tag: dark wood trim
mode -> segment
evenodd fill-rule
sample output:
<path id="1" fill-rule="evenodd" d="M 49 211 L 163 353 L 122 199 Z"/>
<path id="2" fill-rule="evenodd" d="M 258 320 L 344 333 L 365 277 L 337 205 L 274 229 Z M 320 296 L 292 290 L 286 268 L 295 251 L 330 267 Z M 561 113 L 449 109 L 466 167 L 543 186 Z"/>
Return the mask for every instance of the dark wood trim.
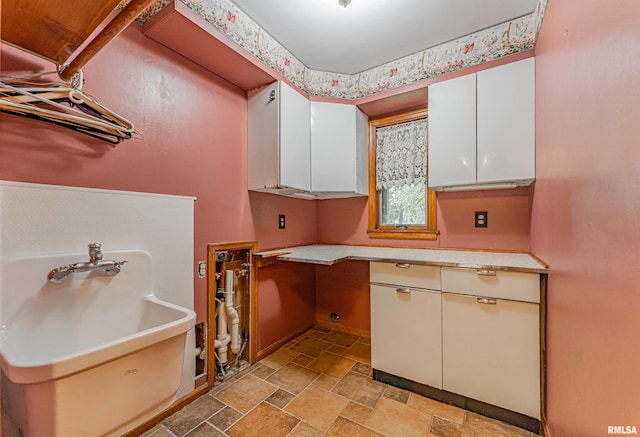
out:
<path id="1" fill-rule="evenodd" d="M 534 433 L 539 434 L 541 430 L 541 424 L 540 420 L 512 411 L 476 400 L 454 393 L 439 389 L 389 374 L 379 370 L 373 369 L 373 379 L 382 382 L 449 404 L 507 423 L 524 429 Z"/>
<path id="2" fill-rule="evenodd" d="M 547 365 L 546 354 L 546 337 L 547 295 L 547 287 L 548 275 L 544 274 L 540 274 L 540 299 L 539 310 L 540 340 L 540 390 L 541 414 L 543 429 L 548 437 L 548 430 L 546 430 L 546 369 Z"/>

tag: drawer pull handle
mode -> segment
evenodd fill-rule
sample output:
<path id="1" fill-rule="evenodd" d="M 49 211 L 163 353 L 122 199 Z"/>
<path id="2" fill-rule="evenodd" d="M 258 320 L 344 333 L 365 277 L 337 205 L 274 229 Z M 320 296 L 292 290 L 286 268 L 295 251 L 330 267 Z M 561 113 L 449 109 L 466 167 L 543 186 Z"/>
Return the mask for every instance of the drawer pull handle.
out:
<path id="1" fill-rule="evenodd" d="M 481 297 L 477 297 L 477 303 L 482 304 L 495 305 L 497 304 L 497 300 L 492 298 Z"/>
<path id="2" fill-rule="evenodd" d="M 407 288 L 396 288 L 396 292 L 399 293 L 410 294 L 411 292 L 411 290 Z"/>
<path id="3" fill-rule="evenodd" d="M 485 269 L 477 269 L 476 272 L 477 275 L 482 276 L 496 276 L 496 272 L 495 270 Z"/>
<path id="4" fill-rule="evenodd" d="M 404 263 L 396 263 L 395 265 L 397 268 L 408 269 L 410 268 L 410 264 Z"/>

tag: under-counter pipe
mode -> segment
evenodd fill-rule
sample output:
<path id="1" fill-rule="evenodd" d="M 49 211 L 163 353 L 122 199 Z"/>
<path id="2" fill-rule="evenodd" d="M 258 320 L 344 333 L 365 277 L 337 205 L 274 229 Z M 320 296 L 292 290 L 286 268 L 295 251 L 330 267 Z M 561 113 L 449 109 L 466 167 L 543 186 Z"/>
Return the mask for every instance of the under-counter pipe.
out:
<path id="1" fill-rule="evenodd" d="M 234 272 L 233 270 L 225 270 L 225 305 L 226 313 L 230 319 L 231 327 L 231 349 L 233 353 L 237 354 L 240 350 L 239 327 L 239 317 L 237 312 L 233 305 L 233 294 Z"/>
<path id="2" fill-rule="evenodd" d="M 218 352 L 218 356 L 221 366 L 227 365 L 228 361 L 227 356 L 227 346 L 231 340 L 231 338 L 227 331 L 227 324 L 225 311 L 224 306 L 221 302 L 218 308 L 218 316 L 217 337 L 214 342 L 214 347 Z"/>

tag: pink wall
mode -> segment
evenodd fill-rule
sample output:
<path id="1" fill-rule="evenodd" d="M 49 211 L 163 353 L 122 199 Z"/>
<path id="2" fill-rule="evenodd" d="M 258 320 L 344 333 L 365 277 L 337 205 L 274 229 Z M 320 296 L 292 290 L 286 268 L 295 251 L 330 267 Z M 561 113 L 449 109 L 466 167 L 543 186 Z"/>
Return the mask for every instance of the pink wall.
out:
<path id="1" fill-rule="evenodd" d="M 127 141 L 115 147 L 60 127 L 7 114 L 0 114 L 0 179 L 29 182 L 195 196 L 195 261 L 206 259 L 207 243 L 258 239 L 260 249 L 314 243 L 316 238 L 316 204 L 312 202 L 247 192 L 247 104 L 245 92 L 142 35 L 140 26 L 133 24 L 84 67 L 85 90 L 106 106 L 132 120 L 141 134 L 141 138 Z M 50 71 L 53 65 L 3 45 L 2 62 L 3 74 L 10 75 L 17 70 Z M 206 319 L 206 280 L 195 277 L 195 305 L 199 322 Z M 296 305 L 268 307 L 279 298 L 276 292 L 258 302 L 271 316 L 285 310 L 297 312 Z M 287 230 L 277 229 L 277 216 L 282 213 L 287 215 Z M 309 317 L 299 322 L 300 327 L 313 322 L 313 314 L 300 310 Z M 314 300 L 303 294 L 299 305 L 306 307 Z M 313 289 L 314 278 L 309 277 L 309 287 Z"/>
<path id="2" fill-rule="evenodd" d="M 324 326 L 330 325 L 332 327 L 359 335 L 370 335 L 370 306 L 369 283 L 369 263 L 365 261 L 348 261 L 331 266 L 317 266 L 316 271 L 316 305 L 315 314 L 316 320 Z M 340 318 L 337 324 L 330 320 L 330 315 L 334 311 Z"/>
<path id="3" fill-rule="evenodd" d="M 260 328 L 258 334 L 258 351 L 262 351 L 272 346 L 280 344 L 282 341 L 301 331 L 311 327 L 315 321 L 315 290 L 314 286 L 316 275 L 315 265 L 281 262 L 269 266 L 260 268 L 258 272 L 259 284 L 259 298 L 261 303 L 269 302 L 266 304 L 259 304 L 258 311 L 258 319 L 260 323 Z"/>
<path id="4" fill-rule="evenodd" d="M 536 48 L 536 91 L 537 179 L 533 201 L 531 227 L 531 249 L 549 264 L 547 355 L 547 414 L 551 437 L 576 436 L 585 437 L 607 435 L 609 425 L 640 426 L 640 351 L 638 338 L 640 333 L 640 248 L 640 190 L 640 146 L 640 2 L 633 0 L 606 2 L 595 0 L 550 0 Z"/>
<path id="5" fill-rule="evenodd" d="M 529 222 L 530 204 L 528 188 L 508 190 L 437 193 L 437 223 L 440 234 L 437 241 L 396 240 L 370 239 L 366 233 L 368 224 L 368 205 L 367 198 L 359 198 L 328 200 L 319 201 L 317 222 L 318 226 L 318 242 L 326 244 L 345 244 L 399 246 L 514 250 L 529 251 Z M 489 226 L 485 228 L 474 228 L 474 211 L 488 211 Z"/>
<path id="6" fill-rule="evenodd" d="M 457 248 L 493 249 L 529 251 L 529 226 L 531 195 L 533 188 L 520 188 L 512 190 L 437 193 L 437 221 L 440 234 L 437 241 L 394 240 L 370 239 L 366 232 L 368 224 L 368 198 L 339 199 L 319 201 L 317 209 L 318 242 L 326 244 L 342 244 Z M 316 319 L 321 322 L 328 322 L 330 312 L 336 312 L 342 316 L 335 328 L 355 331 L 361 334 L 370 331 L 369 308 L 369 277 L 368 264 L 363 262 L 353 262 L 327 267 L 319 266 L 317 271 L 316 290 Z M 488 228 L 474 228 L 475 211 L 488 211 L 489 224 Z M 343 278 L 344 274 L 348 275 L 347 282 Z M 341 290 L 339 298 L 335 290 Z"/>

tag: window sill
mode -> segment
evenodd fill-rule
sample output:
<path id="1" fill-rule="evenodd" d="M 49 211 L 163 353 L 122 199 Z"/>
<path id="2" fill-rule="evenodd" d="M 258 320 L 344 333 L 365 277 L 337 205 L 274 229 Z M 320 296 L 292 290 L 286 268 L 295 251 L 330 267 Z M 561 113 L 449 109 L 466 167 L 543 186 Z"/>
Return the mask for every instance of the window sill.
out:
<path id="1" fill-rule="evenodd" d="M 439 231 L 425 230 L 410 230 L 378 229 L 369 229 L 367 231 L 369 238 L 378 239 L 390 239 L 413 240 L 429 240 L 433 241 L 438 239 Z"/>

